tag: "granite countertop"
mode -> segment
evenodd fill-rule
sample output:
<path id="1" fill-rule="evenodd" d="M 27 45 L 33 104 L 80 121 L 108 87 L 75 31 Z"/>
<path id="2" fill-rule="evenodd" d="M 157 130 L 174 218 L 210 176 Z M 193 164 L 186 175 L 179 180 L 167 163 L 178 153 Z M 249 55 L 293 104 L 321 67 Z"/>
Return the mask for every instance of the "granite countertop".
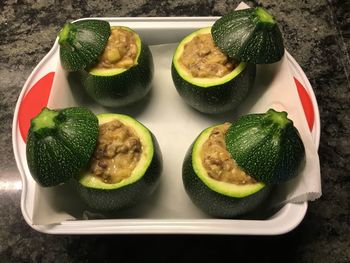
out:
<path id="1" fill-rule="evenodd" d="M 131 235 L 89 236 L 49 235 L 40 233 L 32 229 L 23 219 L 20 207 L 21 185 L 20 177 L 13 155 L 11 137 L 12 122 L 15 105 L 23 85 L 33 69 L 50 49 L 60 28 L 65 22 L 84 17 L 97 16 L 219 16 L 236 7 L 240 1 L 209 0 L 167 1 L 146 0 L 123 1 L 76 1 L 66 0 L 60 1 L 46 0 L 28 1 L 5 0 L 0 2 L 0 118 L 1 122 L 0 131 L 0 262 L 71 262 L 110 261 L 114 259 L 136 261 L 148 258 L 176 261 L 203 258 L 216 261 L 224 255 L 268 262 L 279 259 L 283 262 L 350 262 L 350 139 L 349 135 L 350 119 L 350 84 L 349 80 L 350 68 L 349 50 L 350 44 L 350 6 L 348 1 L 332 0 L 246 1 L 250 5 L 260 5 L 266 8 L 277 17 L 285 39 L 286 47 L 304 70 L 313 88 L 318 102 L 321 119 L 321 137 L 319 152 L 321 167 L 323 196 L 318 201 L 310 202 L 305 218 L 295 230 L 283 235 L 270 237 L 165 235 Z"/>

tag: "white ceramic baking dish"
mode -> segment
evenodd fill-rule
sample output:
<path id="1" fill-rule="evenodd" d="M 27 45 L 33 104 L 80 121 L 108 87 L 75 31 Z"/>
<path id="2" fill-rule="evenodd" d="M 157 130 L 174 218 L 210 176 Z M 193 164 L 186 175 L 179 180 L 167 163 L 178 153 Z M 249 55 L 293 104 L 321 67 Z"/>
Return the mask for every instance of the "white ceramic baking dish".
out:
<path id="1" fill-rule="evenodd" d="M 55 208 L 59 218 L 61 213 L 63 219 L 56 223 L 50 224 L 43 224 L 35 222 L 34 204 L 41 199 L 42 190 L 32 179 L 26 163 L 25 148 L 25 134 L 29 124 L 28 119 L 42 107 L 63 99 L 52 93 L 52 86 L 65 76 L 59 76 L 57 65 L 59 64 L 59 48 L 57 39 L 53 47 L 32 72 L 24 86 L 17 103 L 13 121 L 13 148 L 18 168 L 22 177 L 22 186 L 21 207 L 24 218 L 31 227 L 41 232 L 57 234 L 134 234 L 138 233 L 199 234 L 232 234 L 255 235 L 273 235 L 285 233 L 295 228 L 302 220 L 307 210 L 307 202 L 299 203 L 288 203 L 276 212 L 266 218 L 252 219 L 216 219 L 207 217 L 195 208 L 186 195 L 181 183 L 180 168 L 177 173 L 167 173 L 177 167 L 169 167 L 181 164 L 183 151 L 189 146 L 188 142 L 194 139 L 193 135 L 202 127 L 196 126 L 197 130 L 193 132 L 179 151 L 173 150 L 172 155 L 178 155 L 178 162 L 171 162 L 170 152 L 164 159 L 165 167 L 162 177 L 161 189 L 156 193 L 156 200 L 152 209 L 143 206 L 122 213 L 114 218 L 85 220 L 87 214 L 77 217 L 74 211 L 66 211 L 62 205 Z M 143 40 L 150 45 L 176 43 L 189 33 L 199 28 L 212 25 L 217 17 L 172 17 L 168 18 L 100 18 L 108 21 L 113 25 L 124 25 L 132 28 L 138 32 Z M 299 92 L 305 114 L 302 118 L 306 116 L 314 143 L 318 147 L 320 135 L 320 123 L 318 107 L 312 88 L 302 69 L 289 53 L 286 54 L 295 83 L 293 83 Z M 156 116 L 148 116 L 147 109 L 143 109 L 146 113 L 137 111 L 131 113 L 152 129 L 160 140 L 162 151 L 168 145 L 166 135 L 161 135 L 166 123 L 158 121 Z M 175 95 L 173 87 L 167 87 L 171 90 L 169 102 L 181 100 L 178 97 L 170 98 Z M 42 209 L 50 209 L 50 203 L 43 206 Z M 177 143 L 181 145 L 181 139 L 177 138 Z M 59 105 L 65 105 L 63 101 L 59 101 Z M 176 118 L 171 121 L 176 125 Z M 172 186 L 174 190 L 168 193 Z M 97 108 L 97 112 L 102 110 Z M 65 216 L 70 215 L 69 219 Z M 52 190 L 43 190 L 48 192 Z M 167 149 L 163 154 L 167 153 Z"/>

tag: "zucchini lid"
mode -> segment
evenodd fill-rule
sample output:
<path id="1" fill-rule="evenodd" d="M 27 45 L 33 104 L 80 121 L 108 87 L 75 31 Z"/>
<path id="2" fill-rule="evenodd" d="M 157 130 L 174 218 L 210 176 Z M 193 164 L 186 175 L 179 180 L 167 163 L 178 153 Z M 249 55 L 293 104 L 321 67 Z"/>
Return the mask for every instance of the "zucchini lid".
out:
<path id="1" fill-rule="evenodd" d="M 63 109 L 53 110 L 45 108 L 32 120 L 26 144 L 26 154 L 28 166 L 31 173 L 36 182 L 45 187 L 55 186 L 69 181 L 73 177 L 80 173 L 87 164 L 95 148 L 98 136 L 98 121 L 96 116 L 89 109 L 80 107 L 72 107 Z"/>
<path id="2" fill-rule="evenodd" d="M 107 21 L 99 20 L 83 20 L 72 23 L 66 23 L 58 34 L 58 42 L 60 46 L 60 58 L 62 66 L 65 70 L 73 72 L 85 69 L 93 65 L 103 51 L 109 38 L 111 31 L 109 23 Z"/>
<path id="3" fill-rule="evenodd" d="M 248 114 L 237 119 L 229 128 L 225 136 L 226 147 L 231 156 L 244 171 L 257 180 L 269 184 L 275 184 L 282 183 L 297 176 L 299 168 L 305 156 L 305 148 L 298 131 L 294 126 L 292 120 L 288 119 L 286 112 L 278 112 L 270 108 L 266 113 L 256 114 Z"/>
<path id="4" fill-rule="evenodd" d="M 238 60 L 258 64 L 264 64 L 273 63 L 279 61 L 284 54 L 284 46 L 282 34 L 274 17 L 261 7 L 257 7 L 241 10 L 237 10 L 223 16 L 215 22 L 212 28 L 212 34 L 215 44 L 230 57 L 234 58 Z"/>

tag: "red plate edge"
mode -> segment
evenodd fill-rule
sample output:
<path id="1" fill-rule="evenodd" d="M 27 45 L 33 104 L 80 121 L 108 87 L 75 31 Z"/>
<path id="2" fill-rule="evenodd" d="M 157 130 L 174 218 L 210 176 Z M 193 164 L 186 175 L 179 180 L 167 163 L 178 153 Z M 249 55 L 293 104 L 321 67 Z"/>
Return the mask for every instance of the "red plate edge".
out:
<path id="1" fill-rule="evenodd" d="M 296 85 L 300 100 L 303 107 L 304 112 L 310 131 L 312 131 L 314 123 L 314 110 L 312 102 L 310 97 L 307 91 L 297 78 L 294 77 L 294 80 Z"/>
<path id="2" fill-rule="evenodd" d="M 49 72 L 39 80 L 35 83 L 25 96 L 21 102 L 19 107 L 18 116 L 18 122 L 20 133 L 24 142 L 26 142 L 27 135 L 30 127 L 30 123 L 32 118 L 39 114 L 42 109 L 47 106 L 48 101 L 52 86 L 55 72 Z"/>
<path id="3" fill-rule="evenodd" d="M 27 135 L 30 127 L 30 122 L 32 118 L 39 114 L 42 109 L 47 106 L 48 101 L 52 86 L 55 72 L 49 72 L 39 80 L 35 83 L 25 96 L 20 105 L 18 115 L 18 120 L 19 128 L 23 141 L 26 142 Z M 297 78 L 294 77 L 294 79 L 298 92 L 303 108 L 308 125 L 311 132 L 314 124 L 314 111 L 312 102 L 310 97 L 307 91 Z"/>

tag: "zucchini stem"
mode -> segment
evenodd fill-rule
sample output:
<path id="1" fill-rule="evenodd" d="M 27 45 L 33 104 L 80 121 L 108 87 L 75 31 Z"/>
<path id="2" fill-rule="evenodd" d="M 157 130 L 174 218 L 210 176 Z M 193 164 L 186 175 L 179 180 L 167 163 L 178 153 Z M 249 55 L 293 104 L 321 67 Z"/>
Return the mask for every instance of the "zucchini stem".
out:
<path id="1" fill-rule="evenodd" d="M 273 16 L 267 12 L 264 8 L 260 7 L 257 7 L 256 9 L 256 13 L 257 17 L 259 20 L 259 22 L 270 24 L 276 24 L 276 22 Z"/>
<path id="2" fill-rule="evenodd" d="M 69 22 L 65 24 L 61 30 L 58 35 L 59 41 L 58 39 L 59 44 L 63 46 L 67 44 L 68 42 L 72 37 L 75 33 L 75 27 L 71 22 L 70 24 Z"/>
<path id="3" fill-rule="evenodd" d="M 32 118 L 33 131 L 36 132 L 44 128 L 48 128 L 51 129 L 55 127 L 56 125 L 54 120 L 59 113 L 58 111 L 48 109 L 45 106 L 38 116 L 33 119 Z"/>
<path id="4" fill-rule="evenodd" d="M 287 125 L 291 123 L 293 122 L 291 120 L 287 118 L 287 112 L 284 111 L 280 112 L 276 111 L 273 109 L 269 109 L 267 112 L 268 119 L 269 119 L 274 123 L 276 124 L 282 129 Z"/>

